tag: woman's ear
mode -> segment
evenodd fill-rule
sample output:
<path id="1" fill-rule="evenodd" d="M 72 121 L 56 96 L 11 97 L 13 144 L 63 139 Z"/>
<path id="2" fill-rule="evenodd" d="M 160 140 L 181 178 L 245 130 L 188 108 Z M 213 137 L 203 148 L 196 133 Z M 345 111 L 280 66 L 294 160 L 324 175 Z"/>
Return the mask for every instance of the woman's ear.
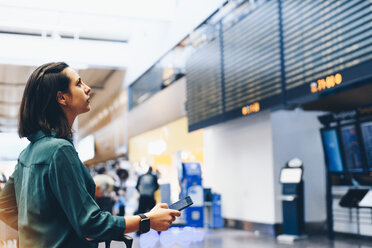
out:
<path id="1" fill-rule="evenodd" d="M 57 93 L 57 97 L 56 97 L 59 104 L 63 106 L 67 106 L 66 96 L 65 95 L 62 91 L 58 91 Z"/>

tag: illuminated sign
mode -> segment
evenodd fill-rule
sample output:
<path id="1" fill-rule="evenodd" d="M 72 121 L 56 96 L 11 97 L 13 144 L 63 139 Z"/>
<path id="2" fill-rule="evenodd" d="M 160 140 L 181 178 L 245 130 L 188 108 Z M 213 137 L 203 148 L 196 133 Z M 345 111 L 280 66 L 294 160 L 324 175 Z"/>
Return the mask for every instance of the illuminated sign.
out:
<path id="1" fill-rule="evenodd" d="M 254 102 L 256 103 L 253 103 L 249 105 L 243 107 L 242 109 L 242 113 L 243 115 L 247 115 L 253 113 L 259 112 L 260 110 L 260 106 L 259 102 Z"/>
<path id="2" fill-rule="evenodd" d="M 317 80 L 317 82 L 312 82 L 310 85 L 310 87 L 311 93 L 315 93 L 318 92 L 335 87 L 337 85 L 341 84 L 342 82 L 342 77 L 340 73 L 337 73 L 337 74 L 329 76 L 328 76 L 325 78 Z"/>
<path id="3" fill-rule="evenodd" d="M 367 108 L 362 107 L 357 109 L 359 114 L 363 115 L 364 114 L 371 114 L 372 112 L 372 107 L 365 107 Z"/>

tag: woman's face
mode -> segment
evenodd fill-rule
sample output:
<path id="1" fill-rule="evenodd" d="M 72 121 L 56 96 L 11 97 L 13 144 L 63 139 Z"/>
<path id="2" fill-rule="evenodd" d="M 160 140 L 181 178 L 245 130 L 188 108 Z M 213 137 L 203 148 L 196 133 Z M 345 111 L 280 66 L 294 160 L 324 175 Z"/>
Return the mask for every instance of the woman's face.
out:
<path id="1" fill-rule="evenodd" d="M 66 101 L 67 105 L 64 110 L 71 112 L 69 113 L 75 116 L 76 116 L 82 113 L 88 112 L 90 109 L 90 98 L 89 93 L 91 92 L 91 88 L 82 81 L 80 77 L 72 68 L 68 67 L 64 70 L 64 72 L 70 79 L 69 90 L 69 92 L 70 93 L 66 94 Z"/>

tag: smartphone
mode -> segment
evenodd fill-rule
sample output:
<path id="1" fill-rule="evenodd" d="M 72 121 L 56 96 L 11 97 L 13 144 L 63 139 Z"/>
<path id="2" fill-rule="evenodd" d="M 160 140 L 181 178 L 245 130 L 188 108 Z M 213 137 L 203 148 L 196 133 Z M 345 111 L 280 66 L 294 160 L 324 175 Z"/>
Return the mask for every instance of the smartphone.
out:
<path id="1" fill-rule="evenodd" d="M 180 211 L 193 204 L 193 202 L 190 196 L 188 196 L 174 203 L 169 206 L 169 209 L 172 209 Z"/>

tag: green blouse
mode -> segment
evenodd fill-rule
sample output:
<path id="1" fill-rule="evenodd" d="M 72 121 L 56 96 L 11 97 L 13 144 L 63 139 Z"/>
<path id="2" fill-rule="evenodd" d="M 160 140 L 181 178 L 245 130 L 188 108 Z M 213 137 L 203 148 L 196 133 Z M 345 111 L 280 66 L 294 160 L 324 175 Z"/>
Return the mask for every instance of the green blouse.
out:
<path id="1" fill-rule="evenodd" d="M 20 155 L 15 170 L 3 189 L 0 193 L 0 219 L 12 227 L 18 230 L 20 247 L 98 247 L 97 242 L 87 242 L 86 237 L 97 241 L 119 239 L 123 236 L 125 228 L 125 218 L 117 216 L 113 216 L 107 212 L 102 212 L 94 200 L 95 184 L 89 172 L 79 159 L 76 150 L 70 141 L 52 136 L 48 136 L 41 131 L 27 138 L 32 142 Z"/>

